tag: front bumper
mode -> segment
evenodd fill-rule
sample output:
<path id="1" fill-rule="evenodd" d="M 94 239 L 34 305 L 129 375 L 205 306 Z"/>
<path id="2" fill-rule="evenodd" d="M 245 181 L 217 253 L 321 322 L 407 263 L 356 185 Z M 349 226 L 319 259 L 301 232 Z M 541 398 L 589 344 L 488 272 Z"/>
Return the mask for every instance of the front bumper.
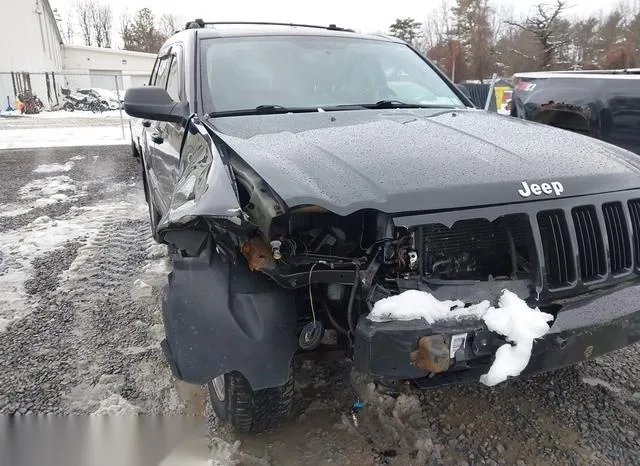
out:
<path id="1" fill-rule="evenodd" d="M 411 379 L 421 388 L 428 388 L 450 384 L 477 381 L 482 373 L 486 373 L 493 360 L 494 351 L 505 342 L 500 336 L 488 331 L 482 320 L 444 321 L 430 325 L 425 321 L 391 322 L 381 323 L 371 322 L 364 315 L 359 321 L 356 330 L 354 357 L 354 365 L 359 370 L 376 378 Z M 640 341 L 640 285 L 631 285 L 605 293 L 600 291 L 597 296 L 563 304 L 548 334 L 535 342 L 529 363 L 521 375 L 537 373 L 572 365 Z M 417 352 L 419 339 L 432 335 L 442 335 L 445 347 L 450 348 L 454 335 L 465 335 L 464 344 L 454 353 L 450 353 L 449 368 L 443 372 L 431 374 L 412 361 L 411 354 Z"/>

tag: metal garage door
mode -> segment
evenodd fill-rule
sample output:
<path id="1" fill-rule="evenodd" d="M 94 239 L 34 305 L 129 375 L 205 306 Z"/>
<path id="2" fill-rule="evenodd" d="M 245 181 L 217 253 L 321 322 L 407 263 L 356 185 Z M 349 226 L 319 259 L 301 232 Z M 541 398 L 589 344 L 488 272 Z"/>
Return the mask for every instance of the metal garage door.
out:
<path id="1" fill-rule="evenodd" d="M 111 90 L 116 90 L 115 78 L 117 75 L 119 89 L 123 90 L 123 85 L 122 76 L 121 72 L 117 71 L 107 70 L 89 70 L 90 77 L 90 81 L 91 87 L 100 88 Z"/>

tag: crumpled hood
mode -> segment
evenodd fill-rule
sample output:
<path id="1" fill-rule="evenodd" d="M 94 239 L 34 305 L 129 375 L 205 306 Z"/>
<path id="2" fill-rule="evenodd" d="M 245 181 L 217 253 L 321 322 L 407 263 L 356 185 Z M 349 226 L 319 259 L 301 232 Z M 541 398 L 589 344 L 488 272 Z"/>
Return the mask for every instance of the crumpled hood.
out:
<path id="1" fill-rule="evenodd" d="M 289 207 L 300 205 L 318 205 L 342 215 L 369 208 L 389 213 L 402 213 L 519 202 L 606 192 L 640 187 L 640 170 L 634 154 L 595 139 L 543 125 L 475 110 L 421 110 L 367 110 L 217 118 L 206 121 L 214 133 L 251 166 L 282 198 Z M 524 197 L 517 191 L 525 189 L 523 184 L 562 183 L 562 194 L 547 193 L 534 188 L 537 193 Z"/>

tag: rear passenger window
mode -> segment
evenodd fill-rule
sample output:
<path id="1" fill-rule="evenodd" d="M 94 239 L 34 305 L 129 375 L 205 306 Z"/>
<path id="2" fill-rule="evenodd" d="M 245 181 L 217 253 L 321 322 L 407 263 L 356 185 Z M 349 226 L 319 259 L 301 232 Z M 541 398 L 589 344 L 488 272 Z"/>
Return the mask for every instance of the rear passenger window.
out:
<path id="1" fill-rule="evenodd" d="M 169 95 L 173 101 L 178 102 L 181 100 L 180 97 L 179 68 L 178 57 L 174 55 L 172 59 L 168 74 L 166 89 Z"/>

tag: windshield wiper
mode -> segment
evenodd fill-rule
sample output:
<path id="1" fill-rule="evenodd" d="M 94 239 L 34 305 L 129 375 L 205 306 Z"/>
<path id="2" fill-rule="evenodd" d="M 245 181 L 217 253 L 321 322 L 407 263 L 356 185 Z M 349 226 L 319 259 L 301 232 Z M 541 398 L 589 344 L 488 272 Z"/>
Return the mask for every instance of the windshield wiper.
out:
<path id="1" fill-rule="evenodd" d="M 318 112 L 318 107 L 287 107 L 275 104 L 263 104 L 251 109 L 224 110 L 217 112 L 212 112 L 207 115 L 210 117 L 236 116 L 255 115 L 265 115 L 289 113 L 303 113 Z"/>
<path id="2" fill-rule="evenodd" d="M 255 110 L 258 113 L 270 114 L 277 113 L 285 113 L 291 111 L 290 109 L 281 105 L 264 104 L 256 107 Z"/>
<path id="3" fill-rule="evenodd" d="M 454 106 L 435 105 L 412 103 L 407 103 L 396 100 L 381 100 L 375 103 L 330 105 L 326 106 L 302 107 L 287 107 L 276 104 L 268 104 L 258 105 L 257 107 L 248 109 L 226 110 L 215 112 L 211 112 L 207 116 L 211 118 L 217 117 L 236 116 L 259 115 L 266 115 L 292 113 L 310 113 L 324 111 L 356 110 L 359 109 L 381 109 L 404 108 L 408 109 L 415 108 L 458 108 Z"/>
<path id="4" fill-rule="evenodd" d="M 358 104 L 364 108 L 377 109 L 402 108 L 442 108 L 442 106 L 414 103 L 406 103 L 401 101 L 395 100 L 381 100 L 373 104 Z"/>

